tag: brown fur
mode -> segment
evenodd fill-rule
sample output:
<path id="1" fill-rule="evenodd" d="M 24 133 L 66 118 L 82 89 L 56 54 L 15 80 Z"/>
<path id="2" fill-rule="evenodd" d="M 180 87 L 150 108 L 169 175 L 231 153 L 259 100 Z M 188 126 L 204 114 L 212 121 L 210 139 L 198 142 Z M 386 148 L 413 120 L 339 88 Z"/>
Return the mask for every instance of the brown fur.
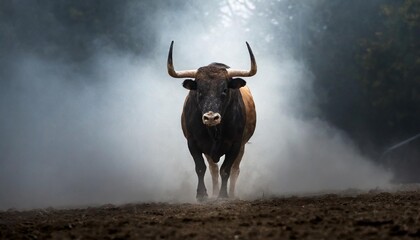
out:
<path id="1" fill-rule="evenodd" d="M 246 115 L 246 124 L 243 136 L 243 144 L 244 144 L 249 141 L 249 140 L 252 136 L 255 130 L 256 124 L 256 111 L 255 106 L 252 95 L 249 88 L 247 86 L 243 86 L 245 87 L 240 88 L 241 96 L 242 94 L 242 99 L 244 103 Z"/>

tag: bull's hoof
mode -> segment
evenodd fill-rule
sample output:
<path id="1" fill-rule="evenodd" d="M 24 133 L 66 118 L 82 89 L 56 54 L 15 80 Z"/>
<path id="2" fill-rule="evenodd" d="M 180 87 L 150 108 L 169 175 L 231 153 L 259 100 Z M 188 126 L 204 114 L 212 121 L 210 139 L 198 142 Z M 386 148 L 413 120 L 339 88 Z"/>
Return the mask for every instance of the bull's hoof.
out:
<path id="1" fill-rule="evenodd" d="M 207 201 L 208 200 L 208 196 L 206 195 L 202 195 L 204 196 L 198 196 L 196 197 L 197 201 L 197 202 L 202 203 Z"/>
<path id="2" fill-rule="evenodd" d="M 196 198 L 198 202 L 203 202 L 207 201 L 208 197 L 207 192 L 200 192 L 202 193 L 197 192 Z"/>
<path id="3" fill-rule="evenodd" d="M 227 193 L 228 192 L 223 192 L 222 190 L 219 194 L 218 199 L 228 199 L 229 197 Z"/>

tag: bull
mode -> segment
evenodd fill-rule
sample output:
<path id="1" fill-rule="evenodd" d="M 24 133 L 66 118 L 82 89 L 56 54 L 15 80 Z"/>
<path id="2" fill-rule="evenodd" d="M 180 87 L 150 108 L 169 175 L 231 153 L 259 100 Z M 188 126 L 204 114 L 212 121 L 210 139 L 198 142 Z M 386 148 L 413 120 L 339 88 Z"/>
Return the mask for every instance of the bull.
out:
<path id="1" fill-rule="evenodd" d="M 169 50 L 167 68 L 169 75 L 175 78 L 193 78 L 184 80 L 182 86 L 190 91 L 185 100 L 181 117 L 181 122 L 183 133 L 187 141 L 189 151 L 195 161 L 195 170 L 198 177 L 197 193 L 196 197 L 199 202 L 205 200 L 208 196 L 204 181 L 205 174 L 207 167 L 204 160 L 203 153 L 208 162 L 212 178 L 213 190 L 213 197 L 226 198 L 235 196 L 235 186 L 240 170 L 239 166 L 245 150 L 245 145 L 253 135 L 256 125 L 256 114 L 255 105 L 250 90 L 243 79 L 238 77 L 250 77 L 256 74 L 257 67 L 254 55 L 248 43 L 246 42 L 251 62 L 251 70 L 240 70 L 230 69 L 227 65 L 220 63 L 213 63 L 195 70 L 174 71 L 172 55 L 174 42 L 172 41 Z M 219 191 L 219 170 L 218 163 L 223 154 L 225 158 L 220 168 L 221 186 Z M 227 184 L 230 176 L 229 196 L 227 190 Z"/>

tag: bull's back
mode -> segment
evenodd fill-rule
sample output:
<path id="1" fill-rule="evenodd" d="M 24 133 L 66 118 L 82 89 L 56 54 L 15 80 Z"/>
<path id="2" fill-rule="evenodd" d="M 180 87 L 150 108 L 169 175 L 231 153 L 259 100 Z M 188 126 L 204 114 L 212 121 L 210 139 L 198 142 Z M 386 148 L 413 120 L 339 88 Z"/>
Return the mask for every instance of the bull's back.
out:
<path id="1" fill-rule="evenodd" d="M 246 86 L 240 88 L 240 91 L 244 105 L 245 109 L 245 113 L 246 119 L 245 127 L 243 135 L 243 144 L 244 144 L 249 141 L 249 140 L 252 136 L 255 130 L 256 124 L 256 111 L 254 101 L 251 93 L 249 88 Z"/>

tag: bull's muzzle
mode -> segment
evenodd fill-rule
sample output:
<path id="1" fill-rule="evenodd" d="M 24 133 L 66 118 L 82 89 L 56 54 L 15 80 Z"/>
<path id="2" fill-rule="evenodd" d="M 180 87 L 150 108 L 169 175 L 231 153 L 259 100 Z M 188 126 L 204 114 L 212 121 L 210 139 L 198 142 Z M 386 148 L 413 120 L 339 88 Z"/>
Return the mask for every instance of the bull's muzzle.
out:
<path id="1" fill-rule="evenodd" d="M 219 113 L 215 113 L 211 111 L 207 112 L 208 113 L 203 114 L 202 118 L 203 124 L 205 124 L 207 126 L 215 126 L 219 124 L 220 124 L 221 120 L 221 115 Z"/>

